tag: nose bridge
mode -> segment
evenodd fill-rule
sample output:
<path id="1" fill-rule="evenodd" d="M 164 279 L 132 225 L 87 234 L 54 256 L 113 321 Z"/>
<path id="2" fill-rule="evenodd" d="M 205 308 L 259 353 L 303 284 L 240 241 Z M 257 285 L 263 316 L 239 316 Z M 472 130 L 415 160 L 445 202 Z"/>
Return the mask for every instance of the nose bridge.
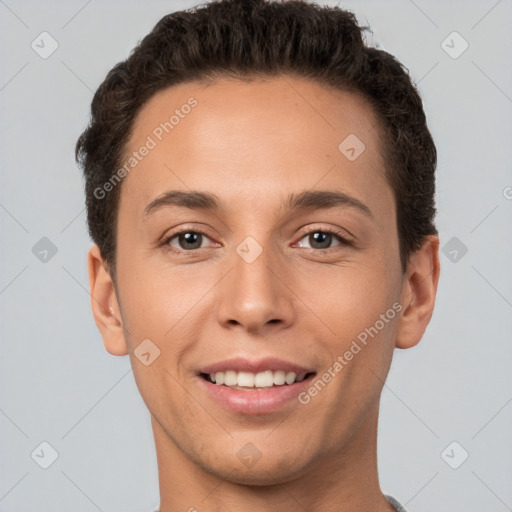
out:
<path id="1" fill-rule="evenodd" d="M 291 321 L 293 313 L 290 295 L 278 276 L 280 259 L 278 255 L 273 254 L 272 244 L 270 240 L 266 241 L 264 247 L 252 236 L 248 236 L 237 245 L 230 261 L 232 269 L 223 283 L 218 303 L 218 320 L 222 325 L 235 324 L 240 324 L 248 330 L 258 330 L 270 322 L 285 324 Z"/>

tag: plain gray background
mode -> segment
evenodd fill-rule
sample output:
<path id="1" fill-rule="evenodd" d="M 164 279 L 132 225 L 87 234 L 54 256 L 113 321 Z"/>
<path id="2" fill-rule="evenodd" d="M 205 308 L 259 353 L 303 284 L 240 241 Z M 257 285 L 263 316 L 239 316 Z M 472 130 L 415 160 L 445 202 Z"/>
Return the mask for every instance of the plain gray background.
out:
<path id="1" fill-rule="evenodd" d="M 104 349 L 90 310 L 85 254 L 91 244 L 86 231 L 82 177 L 74 161 L 74 144 L 87 122 L 92 95 L 107 73 L 166 13 L 195 5 L 192 1 L 0 1 L 1 55 L 0 102 L 2 113 L 0 211 L 1 246 L 0 285 L 1 339 L 0 378 L 0 512 L 111 511 L 146 512 L 159 504 L 157 469 L 149 415 L 138 393 L 127 357 L 112 357 Z M 406 65 L 420 90 L 439 155 L 437 186 L 438 224 L 443 251 L 441 277 L 435 313 L 423 341 L 413 349 L 397 352 L 382 397 L 378 452 L 381 488 L 404 503 L 409 512 L 461 510 L 468 512 L 504 512 L 512 509 L 512 343 L 512 262 L 512 97 L 511 42 L 512 2 L 505 0 L 450 2 L 418 0 L 374 1 L 341 2 L 374 30 L 374 40 Z M 57 50 L 45 60 L 30 45 L 45 30 L 58 44 Z M 59 456 L 47 470 L 39 466 L 52 450 L 41 442 L 48 442 Z M 41 255 L 48 238 L 58 252 Z"/>

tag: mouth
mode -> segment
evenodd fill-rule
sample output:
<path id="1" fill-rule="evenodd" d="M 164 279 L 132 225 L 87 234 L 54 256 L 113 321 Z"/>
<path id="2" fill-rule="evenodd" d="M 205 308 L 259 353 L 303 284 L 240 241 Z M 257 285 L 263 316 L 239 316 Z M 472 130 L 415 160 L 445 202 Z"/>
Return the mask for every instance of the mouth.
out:
<path id="1" fill-rule="evenodd" d="M 290 386 L 296 383 L 299 383 L 316 375 L 316 372 L 303 372 L 299 374 L 293 371 L 278 370 L 276 371 L 268 370 L 256 373 L 245 371 L 229 370 L 209 373 L 200 373 L 201 377 L 208 382 L 217 386 L 224 386 L 233 389 L 249 391 L 257 389 L 270 389 L 283 386 Z"/>
<path id="2" fill-rule="evenodd" d="M 233 412 L 244 414 L 270 414 L 281 410 L 288 405 L 298 404 L 297 397 L 301 391 L 308 387 L 317 372 L 312 369 L 277 359 L 269 358 L 258 361 L 252 361 L 242 358 L 236 358 L 228 361 L 213 364 L 203 368 L 198 372 L 199 380 L 206 394 L 219 405 Z"/>

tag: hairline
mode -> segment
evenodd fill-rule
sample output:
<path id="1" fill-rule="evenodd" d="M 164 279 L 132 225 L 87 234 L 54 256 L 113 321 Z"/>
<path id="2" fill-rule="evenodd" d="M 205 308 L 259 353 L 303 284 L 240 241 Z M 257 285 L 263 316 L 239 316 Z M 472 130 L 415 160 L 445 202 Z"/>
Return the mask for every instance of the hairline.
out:
<path id="1" fill-rule="evenodd" d="M 203 85 L 207 88 L 224 80 L 229 82 L 256 83 L 263 84 L 273 80 L 284 79 L 283 76 L 306 81 L 320 86 L 335 94 L 348 94 L 362 102 L 368 109 L 375 121 L 376 146 L 383 165 L 383 172 L 379 169 L 392 192 L 395 209 L 395 222 L 399 247 L 399 258 L 403 274 L 407 263 L 403 261 L 401 247 L 402 243 L 399 230 L 398 201 L 393 181 L 393 173 L 392 168 L 397 157 L 390 148 L 391 144 L 386 144 L 386 124 L 371 97 L 352 83 L 337 85 L 321 78 L 316 78 L 293 69 L 282 72 L 276 71 L 247 71 L 220 69 L 212 69 L 203 71 L 195 77 L 181 79 L 173 83 L 163 84 L 146 97 L 134 112 L 130 121 L 125 141 L 121 144 L 119 154 L 113 165 L 113 175 L 123 160 L 128 155 L 134 131 L 134 127 L 148 103 L 158 95 L 177 87 L 190 84 Z M 113 191 L 111 206 L 112 220 L 112 243 L 113 247 L 112 264 L 109 270 L 114 280 L 116 276 L 118 224 L 121 196 L 126 175 Z"/>

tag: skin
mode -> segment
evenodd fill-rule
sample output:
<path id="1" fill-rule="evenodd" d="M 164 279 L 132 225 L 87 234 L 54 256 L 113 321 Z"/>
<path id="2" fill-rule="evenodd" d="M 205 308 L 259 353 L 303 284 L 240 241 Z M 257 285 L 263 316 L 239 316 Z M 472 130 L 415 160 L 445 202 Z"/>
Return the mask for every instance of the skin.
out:
<path id="1" fill-rule="evenodd" d="M 127 152 L 136 151 L 159 124 L 193 95 L 199 103 L 123 180 L 119 209 L 116 287 L 96 245 L 88 254 L 92 311 L 109 354 L 130 356 L 136 383 L 151 415 L 159 469 L 161 511 L 255 512 L 336 511 L 382 512 L 393 510 L 382 494 L 377 475 L 377 426 L 380 396 L 395 348 L 413 348 L 421 339 L 433 313 L 439 275 L 439 237 L 430 235 L 410 258 L 405 274 L 401 273 L 394 197 L 385 177 L 376 118 L 366 100 L 353 93 L 337 91 L 301 78 L 285 76 L 249 83 L 221 78 L 207 86 L 201 83 L 181 84 L 157 93 L 144 105 L 135 121 Z M 316 370 L 319 376 L 346 352 L 359 333 L 371 326 L 397 301 L 403 309 L 305 406 L 293 400 L 275 413 L 251 417 L 224 409 L 203 392 L 196 370 L 204 365 L 241 355 L 248 358 L 277 357 Z M 289 211 L 283 206 L 287 194 L 315 190 L 344 192 L 365 204 L 372 211 L 372 217 L 350 207 Z M 145 217 L 144 208 L 168 190 L 208 192 L 217 195 L 222 207 L 215 212 L 170 205 Z M 356 134 L 367 148 L 355 161 L 349 161 L 337 147 L 350 134 Z M 133 352 L 143 339 L 150 339 L 162 353 L 150 366 L 142 365 Z M 247 263 L 235 249 L 249 235 L 264 249 L 255 262 Z M 166 244 L 168 236 L 197 229 L 208 233 L 197 250 L 175 237 Z M 252 467 L 245 466 L 236 455 L 245 444 L 252 443 L 262 456 Z M 334 234 L 323 250 L 309 234 L 334 229 L 353 243 L 345 246 Z"/>

